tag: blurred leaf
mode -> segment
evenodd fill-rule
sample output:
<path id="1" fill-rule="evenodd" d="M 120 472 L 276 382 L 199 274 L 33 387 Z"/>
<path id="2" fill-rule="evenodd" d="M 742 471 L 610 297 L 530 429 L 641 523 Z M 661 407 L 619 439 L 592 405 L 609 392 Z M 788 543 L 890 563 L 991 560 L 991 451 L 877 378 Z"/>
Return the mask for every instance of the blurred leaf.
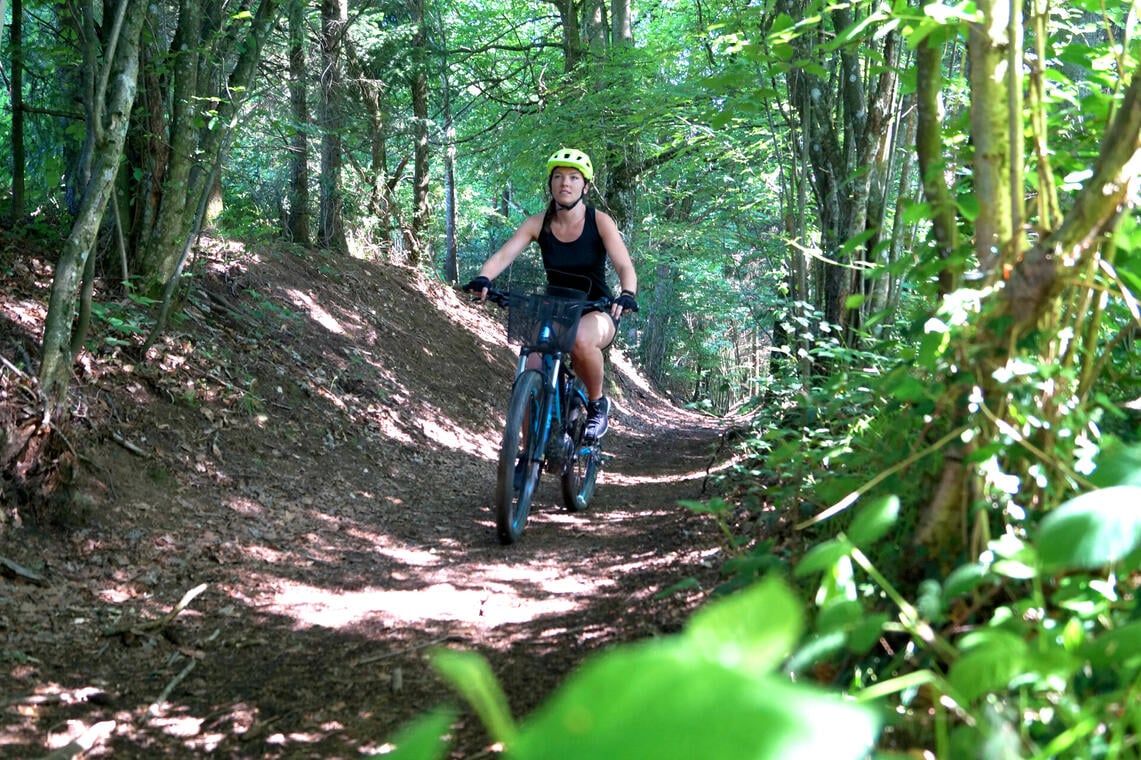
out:
<path id="1" fill-rule="evenodd" d="M 400 730 L 392 742 L 396 749 L 382 756 L 387 760 L 440 760 L 446 756 L 449 745 L 444 739 L 456 717 L 455 711 L 440 709 L 422 716 Z"/>
<path id="2" fill-rule="evenodd" d="M 1083 654 L 1088 657 L 1094 667 L 1105 667 L 1117 664 L 1124 667 L 1128 661 L 1141 657 L 1141 621 L 1130 623 L 1116 629 L 1104 633 L 1093 640 L 1086 643 L 1082 650 Z"/>
<path id="3" fill-rule="evenodd" d="M 948 678 L 957 695 L 969 703 L 986 693 L 1005 691 L 1013 679 L 1022 672 L 1027 648 L 1026 643 L 1016 635 L 1000 630 L 980 631 L 975 637 L 976 643 L 953 663 L 948 674 Z"/>
<path id="4" fill-rule="evenodd" d="M 508 701 L 485 658 L 476 653 L 443 648 L 433 651 L 430 663 L 470 704 L 495 740 L 509 744 L 514 739 L 516 728 L 508 705 Z"/>
<path id="5" fill-rule="evenodd" d="M 856 545 L 865 548 L 885 535 L 898 518 L 900 507 L 900 499 L 894 495 L 889 495 L 875 500 L 860 508 L 847 531 L 848 538 Z"/>
<path id="6" fill-rule="evenodd" d="M 1111 487 L 1085 493 L 1068 501 L 1046 516 L 1040 524 L 1036 541 L 1041 562 L 1046 568 L 1057 569 L 1095 568 L 1124 558 L 1137 547 L 1141 538 L 1141 486 L 1130 485 Z"/>
<path id="7" fill-rule="evenodd" d="M 719 497 L 715 497 L 707 501 L 685 500 L 678 501 L 679 505 L 697 514 L 720 514 L 732 511 L 733 504 Z"/>
<path id="8" fill-rule="evenodd" d="M 848 556 L 852 549 L 850 543 L 837 539 L 834 539 L 812 546 L 795 566 L 793 574 L 797 577 L 803 577 L 818 572 L 826 571 L 832 567 L 842 558 Z"/>
<path id="9" fill-rule="evenodd" d="M 587 663 L 524 727 L 517 743 L 508 749 L 512 757 L 524 760 L 564 760 L 568 758 L 653 758 L 657 760 L 770 760 L 866 758 L 878 731 L 877 712 L 771 676 L 763 677 L 707 659 L 686 639 L 673 639 L 612 650 Z"/>
<path id="10" fill-rule="evenodd" d="M 957 568 L 948 575 L 944 583 L 942 594 L 943 606 L 947 607 L 950 601 L 959 596 L 972 591 L 984 583 L 994 578 L 989 569 L 978 563 L 971 563 Z"/>
<path id="11" fill-rule="evenodd" d="M 1141 486 L 1141 444 L 1128 445 L 1113 436 L 1106 436 L 1101 450 L 1096 457 L 1096 468 L 1089 478 L 1092 483 L 1101 488 L 1116 486 Z"/>
<path id="12" fill-rule="evenodd" d="M 867 616 L 855 624 L 850 631 L 848 645 L 849 650 L 857 654 L 866 654 L 880 639 L 883 634 L 883 627 L 892 618 L 884 612 Z"/>
<path id="13" fill-rule="evenodd" d="M 745 590 L 699 609 L 690 620 L 683 634 L 687 642 L 710 659 L 758 674 L 773 671 L 793 648 L 802 631 L 802 604 L 782 581 L 770 577 Z"/>

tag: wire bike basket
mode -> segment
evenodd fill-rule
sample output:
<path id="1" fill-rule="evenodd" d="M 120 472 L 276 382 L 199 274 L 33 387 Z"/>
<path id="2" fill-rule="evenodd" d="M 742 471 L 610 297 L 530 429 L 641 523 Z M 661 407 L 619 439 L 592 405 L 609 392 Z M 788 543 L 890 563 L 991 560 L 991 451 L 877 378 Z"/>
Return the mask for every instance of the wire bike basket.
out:
<path id="1" fill-rule="evenodd" d="M 578 291 L 551 287 L 548 293 L 536 293 L 512 299 L 508 313 L 507 336 L 510 343 L 521 345 L 532 350 L 543 352 L 570 352 L 573 347 L 581 315 L 586 303 L 583 299 L 585 294 Z"/>

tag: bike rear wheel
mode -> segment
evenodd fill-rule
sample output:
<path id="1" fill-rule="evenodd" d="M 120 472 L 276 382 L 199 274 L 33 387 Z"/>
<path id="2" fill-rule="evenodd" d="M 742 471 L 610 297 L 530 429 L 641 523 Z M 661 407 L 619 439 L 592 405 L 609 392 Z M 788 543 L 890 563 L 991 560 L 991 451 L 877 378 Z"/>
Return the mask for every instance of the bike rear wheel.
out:
<path id="1" fill-rule="evenodd" d="M 570 391 L 570 397 L 565 422 L 565 433 L 569 439 L 561 481 L 563 502 L 566 509 L 572 512 L 578 512 L 587 509 L 593 497 L 600 461 L 600 444 L 586 445 L 583 441 L 588 412 L 580 381 L 576 380 Z"/>
<path id="2" fill-rule="evenodd" d="M 541 423 L 542 403 L 545 391 L 542 374 L 534 370 L 526 370 L 516 379 L 508 411 L 500 452 L 495 502 L 497 531 L 500 542 L 506 545 L 517 541 L 521 538 L 540 476 L 542 450 L 537 443 L 538 431 Z"/>

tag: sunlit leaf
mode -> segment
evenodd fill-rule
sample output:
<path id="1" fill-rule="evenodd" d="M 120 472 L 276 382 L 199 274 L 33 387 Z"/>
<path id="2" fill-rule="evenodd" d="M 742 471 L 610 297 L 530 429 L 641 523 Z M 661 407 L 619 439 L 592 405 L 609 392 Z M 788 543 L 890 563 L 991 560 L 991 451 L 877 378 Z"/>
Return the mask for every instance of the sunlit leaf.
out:
<path id="1" fill-rule="evenodd" d="M 969 703 L 985 693 L 1006 690 L 1012 680 L 1022 672 L 1027 646 L 1021 638 L 1013 634 L 998 630 L 984 631 L 975 645 L 965 652 L 952 664 L 948 677 L 957 694 Z"/>
<path id="2" fill-rule="evenodd" d="M 1096 468 L 1090 476 L 1090 481 L 1099 487 L 1106 488 L 1113 486 L 1141 486 L 1141 444 L 1128 445 L 1118 439 L 1107 436 L 1096 458 Z"/>
<path id="3" fill-rule="evenodd" d="M 387 760 L 439 760 L 446 755 L 449 745 L 444 739 L 456 717 L 455 711 L 449 710 L 438 710 L 422 716 L 403 728 L 391 742 L 395 749 L 382 755 Z"/>
<path id="4" fill-rule="evenodd" d="M 733 595 L 706 606 L 697 611 L 686 626 L 684 636 L 687 642 L 707 657 L 758 674 L 774 670 L 792 649 L 801 633 L 803 624 L 802 604 L 783 582 L 775 578 L 769 578 Z"/>
<path id="5" fill-rule="evenodd" d="M 776 677 L 762 677 L 703 658 L 684 638 L 613 650 L 588 663 L 524 726 L 517 742 L 509 748 L 512 757 L 527 760 L 564 760 L 568 758 L 653 758 L 657 760 L 782 760 L 827 758 L 831 760 L 866 757 L 878 731 L 877 713 L 809 688 L 795 685 Z"/>
<path id="6" fill-rule="evenodd" d="M 866 547 L 882 538 L 891 528 L 898 518 L 901 504 L 899 498 L 893 494 L 873 500 L 859 509 L 847 531 L 848 538 L 858 546 Z"/>
<path id="7" fill-rule="evenodd" d="M 1102 667 L 1115 663 L 1124 664 L 1141 656 L 1141 621 L 1129 623 L 1116 629 L 1104 633 L 1093 640 L 1086 643 L 1082 650 L 1083 655 L 1087 656 L 1095 667 Z"/>
<path id="8" fill-rule="evenodd" d="M 1085 493 L 1070 500 L 1043 518 L 1038 531 L 1036 542 L 1040 559 L 1045 567 L 1056 569 L 1094 568 L 1122 559 L 1133 551 L 1141 540 L 1141 486 L 1131 485 L 1110 487 Z"/>
<path id="9" fill-rule="evenodd" d="M 850 543 L 834 539 L 813 546 L 796 564 L 794 570 L 794 576 L 802 577 L 830 569 L 842 558 L 848 556 L 853 549 Z"/>
<path id="10" fill-rule="evenodd" d="M 504 693 L 485 658 L 473 652 L 440 648 L 431 654 L 431 664 L 470 704 L 494 738 L 508 744 L 514 739 L 516 728 Z"/>

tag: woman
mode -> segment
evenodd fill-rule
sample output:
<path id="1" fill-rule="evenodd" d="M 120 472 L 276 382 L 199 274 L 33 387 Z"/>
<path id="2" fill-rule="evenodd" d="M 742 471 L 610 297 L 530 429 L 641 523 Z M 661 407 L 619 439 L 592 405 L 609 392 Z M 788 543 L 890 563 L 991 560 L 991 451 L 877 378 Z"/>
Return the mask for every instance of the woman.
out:
<path id="1" fill-rule="evenodd" d="M 582 151 L 564 148 L 556 152 L 547 162 L 546 170 L 551 200 L 545 213 L 529 217 L 502 247 L 483 264 L 478 275 L 463 289 L 478 292 L 484 300 L 492 280 L 506 269 L 530 243 L 538 242 L 550 285 L 588 291 L 587 299 L 613 298 L 605 280 L 606 260 L 610 261 L 619 278 L 622 293 L 613 302 L 609 312 L 591 310 L 582 315 L 572 353 L 572 359 L 576 374 L 583 381 L 589 397 L 588 418 L 585 435 L 597 441 L 606 431 L 610 404 L 604 393 L 604 351 L 614 340 L 622 313 L 636 311 L 637 276 L 628 251 L 612 218 L 585 203 L 594 176 L 590 158 Z"/>

